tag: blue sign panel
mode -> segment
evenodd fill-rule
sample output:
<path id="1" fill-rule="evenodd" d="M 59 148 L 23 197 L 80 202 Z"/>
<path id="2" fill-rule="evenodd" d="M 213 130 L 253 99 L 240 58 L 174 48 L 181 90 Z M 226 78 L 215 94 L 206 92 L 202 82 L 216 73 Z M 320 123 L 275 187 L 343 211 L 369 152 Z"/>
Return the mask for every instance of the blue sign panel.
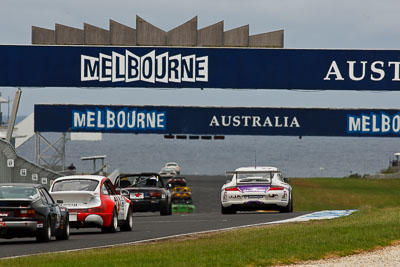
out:
<path id="1" fill-rule="evenodd" d="M 145 87 L 172 88 L 227 88 L 250 89 L 291 89 L 332 90 L 400 90 L 400 50 L 322 50 L 300 49 L 256 49 L 234 48 L 130 47 L 45 46 L 18 46 L 2 45 L 0 49 L 0 86 L 43 87 Z"/>
<path id="2" fill-rule="evenodd" d="M 271 135 L 294 136 L 367 136 L 400 137 L 400 110 L 354 109 L 285 108 L 204 107 L 150 106 L 85 105 L 35 105 L 35 132 L 93 132 L 116 133 L 153 134 L 183 134 L 206 135 Z"/>

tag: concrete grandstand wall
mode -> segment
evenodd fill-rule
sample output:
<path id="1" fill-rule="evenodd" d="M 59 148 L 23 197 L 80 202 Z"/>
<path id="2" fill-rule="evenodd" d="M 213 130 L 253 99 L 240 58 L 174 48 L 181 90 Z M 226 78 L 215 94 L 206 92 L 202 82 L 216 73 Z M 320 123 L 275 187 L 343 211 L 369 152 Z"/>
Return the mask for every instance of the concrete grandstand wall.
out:
<path id="1" fill-rule="evenodd" d="M 63 176 L 58 173 L 35 164 L 17 155 L 16 151 L 12 145 L 6 141 L 0 138 L 0 183 L 29 183 L 44 184 L 49 188 L 52 181 L 58 177 Z"/>

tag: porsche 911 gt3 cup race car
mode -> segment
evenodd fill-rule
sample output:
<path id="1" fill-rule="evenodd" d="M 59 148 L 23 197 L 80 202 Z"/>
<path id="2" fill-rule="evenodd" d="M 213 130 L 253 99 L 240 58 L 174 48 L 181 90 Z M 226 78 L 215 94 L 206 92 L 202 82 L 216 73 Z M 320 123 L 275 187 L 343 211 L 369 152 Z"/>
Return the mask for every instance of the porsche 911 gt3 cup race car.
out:
<path id="1" fill-rule="evenodd" d="M 280 170 L 275 167 L 242 167 L 232 171 L 227 171 L 226 175 L 233 175 L 231 180 L 229 180 L 221 187 L 221 210 L 222 214 L 233 214 L 239 211 L 268 210 L 277 210 L 281 212 L 293 212 L 292 187 L 288 184 L 289 179 L 283 178 Z"/>

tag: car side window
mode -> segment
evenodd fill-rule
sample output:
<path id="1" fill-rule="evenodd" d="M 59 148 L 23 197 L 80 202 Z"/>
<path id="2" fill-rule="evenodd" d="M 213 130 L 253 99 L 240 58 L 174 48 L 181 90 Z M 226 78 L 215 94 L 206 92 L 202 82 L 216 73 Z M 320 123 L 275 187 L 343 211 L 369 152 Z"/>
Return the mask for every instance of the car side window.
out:
<path id="1" fill-rule="evenodd" d="M 52 204 L 56 203 L 54 201 L 47 191 L 43 188 L 39 189 L 41 190 L 46 199 L 48 204 Z"/>
<path id="2" fill-rule="evenodd" d="M 110 195 L 116 195 L 118 194 L 115 190 L 114 188 L 110 182 L 111 181 L 107 181 L 103 184 L 105 184 L 108 191 Z"/>
<path id="3" fill-rule="evenodd" d="M 101 191 L 103 195 L 109 195 L 109 192 L 108 191 L 105 183 L 103 183 L 101 187 Z"/>

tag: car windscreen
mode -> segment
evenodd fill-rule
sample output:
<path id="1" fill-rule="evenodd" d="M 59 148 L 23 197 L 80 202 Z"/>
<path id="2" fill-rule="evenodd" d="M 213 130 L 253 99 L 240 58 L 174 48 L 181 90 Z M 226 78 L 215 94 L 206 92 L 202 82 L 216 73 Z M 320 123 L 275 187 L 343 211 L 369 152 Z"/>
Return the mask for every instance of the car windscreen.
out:
<path id="1" fill-rule="evenodd" d="M 99 183 L 98 181 L 89 179 L 70 179 L 66 180 L 62 180 L 58 181 L 55 182 L 51 191 L 53 192 L 64 191 L 94 191 L 98 185 Z"/>
<path id="2" fill-rule="evenodd" d="M 122 177 L 120 180 L 119 185 L 121 188 L 132 187 L 150 187 L 161 186 L 161 184 L 157 176 L 129 176 L 127 177 Z"/>
<path id="3" fill-rule="evenodd" d="M 238 183 L 248 183 L 253 182 L 270 183 L 274 173 L 270 172 L 265 172 L 261 173 L 261 172 L 254 173 L 248 172 L 250 173 L 237 173 L 237 177 L 236 178 Z"/>
<path id="4" fill-rule="evenodd" d="M 23 186 L 3 185 L 4 186 L 0 186 L 0 199 L 34 199 L 38 197 L 39 197 L 39 193 L 35 187 Z"/>
<path id="5" fill-rule="evenodd" d="M 167 182 L 167 185 L 169 185 L 169 187 L 186 186 L 187 186 L 187 184 L 185 180 L 171 180 Z"/>
<path id="6" fill-rule="evenodd" d="M 187 187 L 176 187 L 172 190 L 175 192 L 190 192 L 190 189 Z"/>

